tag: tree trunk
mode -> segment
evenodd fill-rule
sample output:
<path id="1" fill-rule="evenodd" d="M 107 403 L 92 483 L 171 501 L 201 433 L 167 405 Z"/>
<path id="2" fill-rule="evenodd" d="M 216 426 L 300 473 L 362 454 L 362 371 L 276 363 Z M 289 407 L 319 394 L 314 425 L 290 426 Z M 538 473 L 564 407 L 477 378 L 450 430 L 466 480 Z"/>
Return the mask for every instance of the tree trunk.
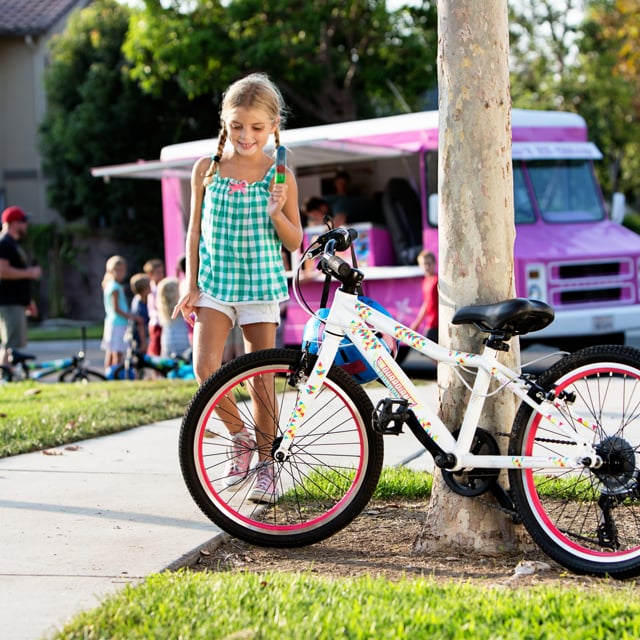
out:
<path id="1" fill-rule="evenodd" d="M 440 97 L 439 152 L 439 251 L 440 344 L 476 352 L 481 349 L 484 335 L 471 327 L 449 325 L 454 311 L 464 305 L 495 302 L 514 296 L 513 248 L 515 235 L 511 154 L 511 110 L 508 69 L 508 33 L 507 0 L 440 0 L 438 4 L 439 36 L 438 68 Z M 497 504 L 490 493 L 477 498 L 461 497 L 451 491 L 437 472 L 427 523 L 414 542 L 414 551 L 465 551 L 495 553 L 516 548 L 520 543 L 510 519 L 499 510 L 488 507 L 487 503 Z M 469 393 L 451 367 L 440 365 L 438 372 L 440 395 L 440 416 L 453 432 L 461 423 Z M 495 433 L 510 431 L 516 407 L 512 394 L 499 394 L 487 400 L 480 426 L 494 435 L 502 453 L 506 453 L 507 439 Z M 510 353 L 501 355 L 510 366 L 515 366 L 519 358 L 517 338 Z"/>

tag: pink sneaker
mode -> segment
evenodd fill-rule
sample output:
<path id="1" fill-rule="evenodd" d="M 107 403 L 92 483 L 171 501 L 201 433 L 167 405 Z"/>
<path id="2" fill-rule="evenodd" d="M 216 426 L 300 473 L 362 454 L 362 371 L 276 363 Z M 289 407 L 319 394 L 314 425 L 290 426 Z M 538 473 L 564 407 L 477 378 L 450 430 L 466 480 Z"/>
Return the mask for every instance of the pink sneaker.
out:
<path id="1" fill-rule="evenodd" d="M 231 436 L 231 442 L 227 449 L 227 456 L 228 460 L 221 480 L 224 487 L 232 491 L 238 491 L 247 478 L 249 471 L 252 458 L 257 448 L 256 441 L 245 426 L 243 429 Z"/>
<path id="2" fill-rule="evenodd" d="M 267 503 L 272 504 L 276 502 L 277 498 L 277 494 L 275 482 L 273 465 L 266 462 L 261 462 L 257 468 L 257 476 L 255 484 L 249 495 L 249 500 L 258 503 Z"/>

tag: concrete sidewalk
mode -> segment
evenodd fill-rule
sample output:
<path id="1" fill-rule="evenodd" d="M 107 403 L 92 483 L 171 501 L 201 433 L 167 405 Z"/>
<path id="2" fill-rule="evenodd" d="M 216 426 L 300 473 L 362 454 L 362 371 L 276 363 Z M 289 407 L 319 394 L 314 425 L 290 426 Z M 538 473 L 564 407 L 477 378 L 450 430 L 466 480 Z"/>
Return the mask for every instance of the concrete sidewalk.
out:
<path id="1" fill-rule="evenodd" d="M 0 617 L 3 637 L 11 640 L 34 639 L 49 635 L 77 612 L 97 606 L 103 596 L 164 568 L 191 550 L 207 542 L 219 532 L 193 502 L 182 480 L 177 453 L 179 420 L 172 420 L 47 451 L 56 455 L 37 452 L 0 460 Z"/>
<path id="2" fill-rule="evenodd" d="M 0 459 L 0 616 L 3 638 L 10 640 L 34 640 L 50 636 L 78 612 L 98 606 L 103 597 L 149 575 L 197 556 L 199 549 L 221 533 L 198 509 L 184 485 L 178 462 L 178 436 L 180 420 L 171 420 L 55 449 Z M 431 468 L 429 455 L 416 456 L 423 449 L 409 432 L 400 436 L 385 437 L 385 465 L 396 465 L 411 459 L 409 466 L 416 468 Z M 432 382 L 423 387 L 430 398 L 436 399 L 436 384 Z M 371 394 L 373 402 L 385 390 L 381 387 Z"/>

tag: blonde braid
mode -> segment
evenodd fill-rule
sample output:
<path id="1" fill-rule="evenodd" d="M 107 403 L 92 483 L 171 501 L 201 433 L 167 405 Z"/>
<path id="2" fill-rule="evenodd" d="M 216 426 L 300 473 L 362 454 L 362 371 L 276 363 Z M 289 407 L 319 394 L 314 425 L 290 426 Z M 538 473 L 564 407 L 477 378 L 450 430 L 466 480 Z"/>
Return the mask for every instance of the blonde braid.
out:
<path id="1" fill-rule="evenodd" d="M 222 131 L 219 137 L 219 142 L 216 154 L 212 160 L 207 171 L 204 176 L 203 185 L 206 186 L 211 183 L 213 176 L 219 167 L 220 161 L 225 144 L 227 135 L 226 127 L 222 126 Z"/>

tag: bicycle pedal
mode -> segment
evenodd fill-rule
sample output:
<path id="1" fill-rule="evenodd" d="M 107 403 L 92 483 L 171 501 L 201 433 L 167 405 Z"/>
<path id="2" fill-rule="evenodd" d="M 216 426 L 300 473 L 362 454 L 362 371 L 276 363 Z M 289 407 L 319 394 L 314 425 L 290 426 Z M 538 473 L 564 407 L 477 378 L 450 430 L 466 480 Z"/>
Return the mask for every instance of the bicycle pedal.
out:
<path id="1" fill-rule="evenodd" d="M 403 433 L 402 426 L 409 419 L 410 413 L 408 407 L 408 401 L 405 399 L 386 398 L 379 401 L 374 410 L 372 417 L 372 426 L 375 431 L 384 435 L 399 435 Z"/>

